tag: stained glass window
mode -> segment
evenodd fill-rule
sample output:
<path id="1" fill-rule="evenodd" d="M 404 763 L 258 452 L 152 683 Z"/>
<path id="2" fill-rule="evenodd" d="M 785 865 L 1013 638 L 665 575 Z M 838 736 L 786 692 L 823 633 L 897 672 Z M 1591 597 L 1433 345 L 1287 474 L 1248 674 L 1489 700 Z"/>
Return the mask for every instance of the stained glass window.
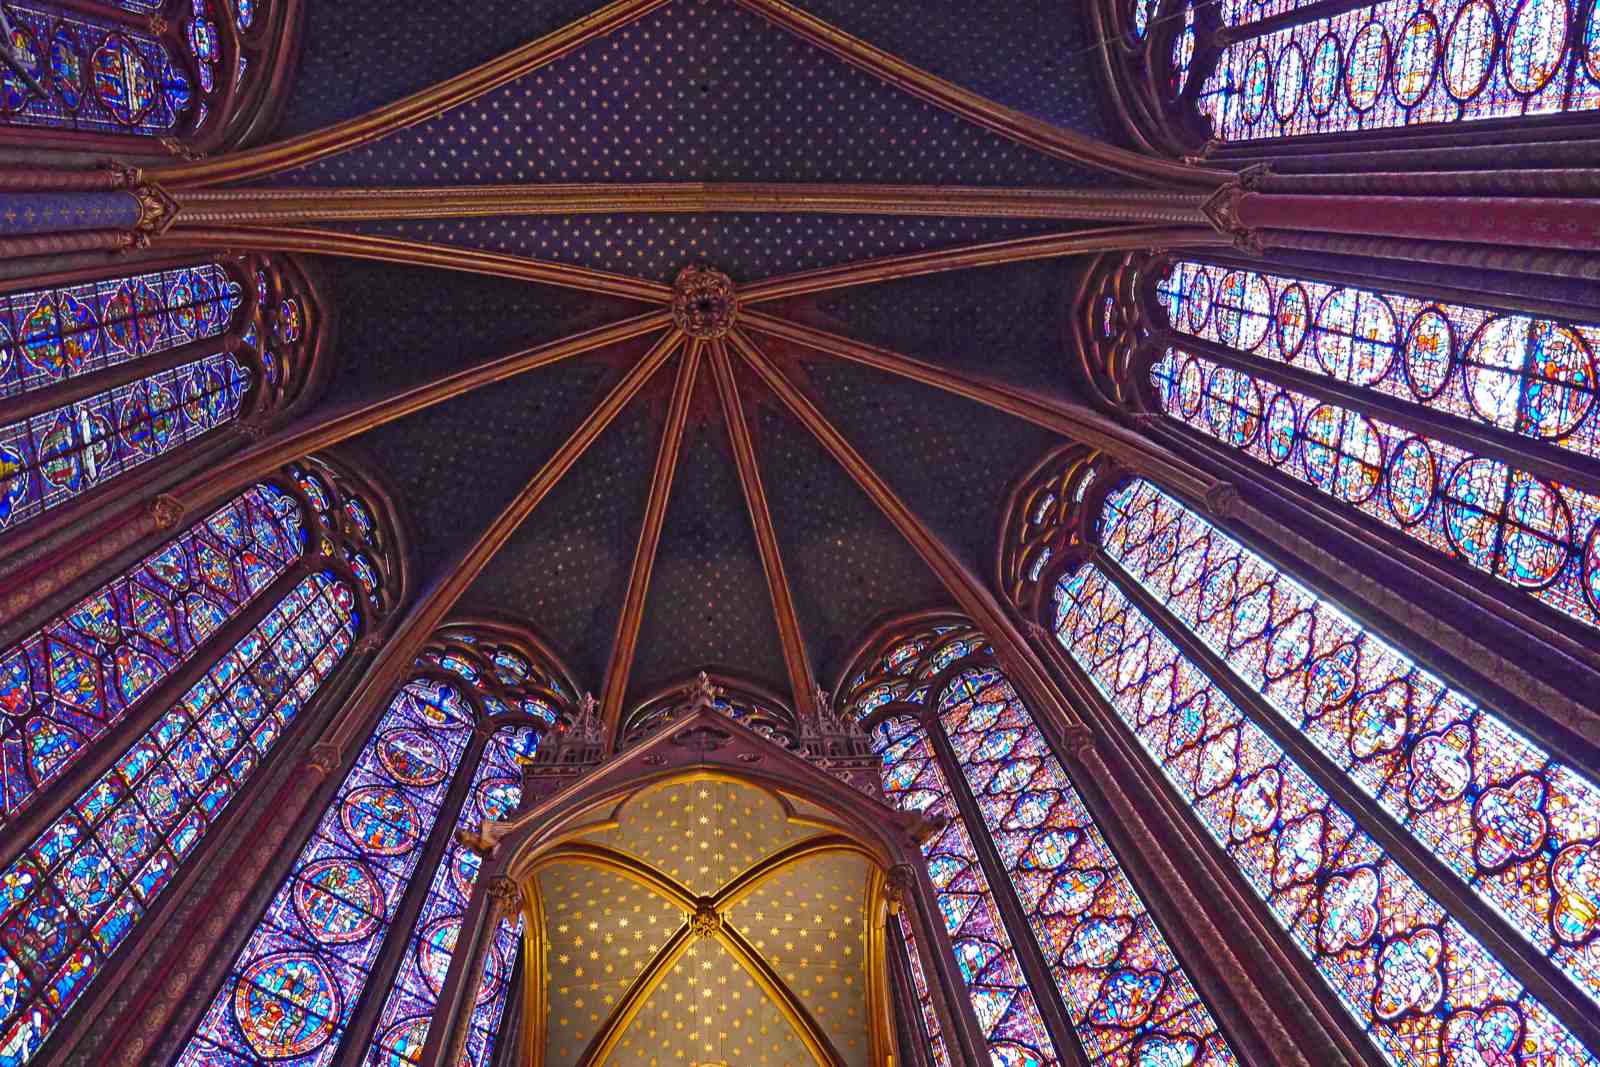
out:
<path id="1" fill-rule="evenodd" d="M 1600 342 L 1600 325 L 1510 313 L 1405 295 L 1186 261 L 1177 263 L 1157 286 L 1157 294 L 1177 330 L 1257 356 L 1518 435 L 1547 441 L 1587 457 L 1600 459 L 1600 410 L 1594 349 Z"/>
<path id="2" fill-rule="evenodd" d="M 955 756 L 1051 972 L 1089 1063 L 1114 1065 L 1237 1063 L 1214 1021 L 1019 696 L 996 669 L 963 671 L 948 687 L 940 702 L 940 719 Z"/>
<path id="3" fill-rule="evenodd" d="M 1105 697 L 1139 744 L 1352 1016 L 1394 1067 L 1448 1062 L 1596 1064 L 1582 1044 L 1448 913 L 1192 662 L 1098 569 L 1087 564 L 1061 581 L 1056 591 L 1056 637 Z"/>
<path id="4" fill-rule="evenodd" d="M 1588 992 L 1600 1001 L 1600 851 L 1587 875 L 1589 849 L 1600 834 L 1600 787 L 1347 616 L 1335 605 L 1311 593 L 1146 481 L 1136 481 L 1107 499 L 1102 534 L 1107 551 L 1298 730 Z"/>
<path id="5" fill-rule="evenodd" d="M 452 836 L 434 875 L 395 982 L 387 995 L 365 1061 L 366 1067 L 405 1067 L 419 1062 L 427 1038 L 430 1022 L 444 983 L 481 864 L 480 857 Z M 539 734 L 528 727 L 511 727 L 498 730 L 485 748 L 457 822 L 458 828 L 475 830 L 486 820 L 502 819 L 514 811 L 521 799 L 522 779 L 517 757 L 532 758 Z M 504 1008 L 521 931 L 520 916 L 501 921 L 486 952 L 482 980 L 470 1021 L 464 1063 L 468 1067 L 489 1067 L 499 1021 Z"/>
<path id="6" fill-rule="evenodd" d="M 0 427 L 0 530 L 44 512 L 236 419 L 254 376 L 230 353 L 218 353 Z"/>
<path id="7" fill-rule="evenodd" d="M 1200 93 L 1200 111 L 1211 118 L 1217 138 L 1230 141 L 1590 110 L 1600 107 L 1600 16 L 1593 7 L 1566 0 L 1525 0 L 1500 5 L 1489 0 L 1389 0 L 1228 44 Z"/>
<path id="8" fill-rule="evenodd" d="M 1337 405 L 1325 403 L 1173 347 L 1153 366 L 1151 378 L 1166 414 L 1334 498 L 1444 554 L 1528 592 L 1538 600 L 1590 626 L 1600 626 L 1600 498 L 1484 456 Z"/>
<path id="9" fill-rule="evenodd" d="M 401 898 L 411 880 L 472 734 L 473 713 L 460 693 L 449 685 L 412 681 L 396 695 L 252 933 L 176 1063 L 189 1067 L 275 1062 L 296 1067 L 325 1067 L 332 1062 Z"/>
<path id="10" fill-rule="evenodd" d="M 13 26 L 12 47 L 47 94 L 41 96 L 6 65 L 0 68 L 0 123 L 106 134 L 169 134 L 175 131 L 194 101 L 194 86 L 160 41 L 150 35 L 99 17 L 66 12 L 33 1 L 6 5 Z"/>
<path id="11" fill-rule="evenodd" d="M 907 916 L 902 909 L 896 916 L 903 941 L 903 954 L 917 1001 L 918 1011 L 923 1023 L 923 1035 L 928 1043 L 928 1050 L 936 1067 L 952 1067 L 937 1011 L 933 1006 L 931 990 L 924 972 L 915 936 Z"/>
<path id="12" fill-rule="evenodd" d="M 354 600 L 348 588 L 325 570 L 305 577 L 75 801 L 0 876 L 0 1062 L 17 1066 L 29 1060 L 163 891 L 180 863 L 189 856 L 348 650 L 355 634 Z"/>
<path id="13" fill-rule="evenodd" d="M 912 719 L 893 719 L 874 730 L 874 748 L 883 758 L 882 776 L 885 795 L 896 807 L 948 817 L 948 825 L 921 846 L 940 908 L 980 1026 L 996 1064 L 1055 1064 L 1058 1059 L 974 848 L 925 731 Z"/>
<path id="14" fill-rule="evenodd" d="M 0 397 L 15 395 L 224 333 L 241 302 L 241 289 L 218 264 L 209 263 L 128 277 L 0 295 Z"/>
<path id="15" fill-rule="evenodd" d="M 0 711 L 5 712 L 0 741 L 0 777 L 6 822 L 44 785 L 59 776 L 79 754 L 195 653 L 213 633 L 234 617 L 302 555 L 305 537 L 299 507 L 285 494 L 264 482 L 240 495 L 0 655 Z"/>

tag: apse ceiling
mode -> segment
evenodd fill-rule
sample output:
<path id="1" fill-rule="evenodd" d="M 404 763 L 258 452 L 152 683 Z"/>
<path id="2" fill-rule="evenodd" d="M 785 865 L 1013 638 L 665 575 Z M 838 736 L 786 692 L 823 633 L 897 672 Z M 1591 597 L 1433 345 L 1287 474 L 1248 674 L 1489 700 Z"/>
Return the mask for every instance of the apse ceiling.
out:
<path id="1" fill-rule="evenodd" d="M 1104 176 L 1034 151 L 887 84 L 728 0 L 672 0 L 635 21 L 441 116 L 261 184 L 407 187 L 496 183 L 715 181 L 1079 187 L 1104 184 Z M 1046 220 L 805 214 L 531 216 L 346 224 L 351 230 L 496 251 L 668 282 L 686 262 L 705 262 L 744 283 L 800 270 L 1075 228 Z M 514 534 L 460 601 L 457 614 L 504 614 L 525 620 L 550 639 L 585 688 L 600 691 L 629 580 L 677 365 L 674 359 L 650 382 Z M 703 362 L 696 381 L 626 690 L 628 704 L 704 666 L 718 666 L 788 692 L 783 647 L 710 367 Z M 363 434 L 350 443 L 394 492 L 424 584 L 478 536 L 653 341 L 652 336 L 495 383 Z M 953 395 L 754 332 L 750 335 L 973 574 L 988 578 L 1004 488 L 1054 441 L 1046 430 Z M 867 627 L 881 615 L 950 602 L 944 587 L 867 496 L 737 359 L 735 373 L 811 673 L 829 686 Z M 443 270 L 322 258 L 317 263 L 337 322 L 327 406 L 372 398 L 496 356 L 648 311 L 648 306 L 574 290 Z M 1056 396 L 1065 390 L 1061 351 L 1071 260 L 1021 263 L 859 285 L 762 305 L 783 318 Z M 351 117 L 469 68 L 592 12 L 598 2 L 487 2 L 473 5 L 311 4 L 301 70 L 278 132 L 285 136 Z M 852 3 L 812 0 L 806 10 L 925 68 L 1044 120 L 1103 136 L 1106 123 L 1075 10 L 1060 3 Z"/>
<path id="2" fill-rule="evenodd" d="M 820 1035 L 850 1067 L 869 1067 L 871 1046 L 866 942 L 871 868 L 865 857 L 851 850 L 820 850 L 785 862 L 784 849 L 830 835 L 781 799 L 751 785 L 708 779 L 675 782 L 648 789 L 623 802 L 611 827 L 577 836 L 573 845 L 556 850 L 575 858 L 548 863 L 537 876 L 544 942 L 545 1064 L 558 1067 L 598 1061 L 622 1067 L 805 1066 L 815 1062 L 806 1043 Z M 713 902 L 718 922 L 695 926 L 694 897 Z"/>

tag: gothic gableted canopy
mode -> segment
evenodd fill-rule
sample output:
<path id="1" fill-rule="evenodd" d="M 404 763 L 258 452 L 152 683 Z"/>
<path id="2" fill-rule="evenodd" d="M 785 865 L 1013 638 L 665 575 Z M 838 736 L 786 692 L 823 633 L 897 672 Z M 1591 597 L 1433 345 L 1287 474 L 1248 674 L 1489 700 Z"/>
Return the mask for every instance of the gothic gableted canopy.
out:
<path id="1" fill-rule="evenodd" d="M 0 0 L 0 1067 L 1600 1067 L 1600 3 L 1595 0 L 505 0 L 427 5 L 384 0 Z"/>

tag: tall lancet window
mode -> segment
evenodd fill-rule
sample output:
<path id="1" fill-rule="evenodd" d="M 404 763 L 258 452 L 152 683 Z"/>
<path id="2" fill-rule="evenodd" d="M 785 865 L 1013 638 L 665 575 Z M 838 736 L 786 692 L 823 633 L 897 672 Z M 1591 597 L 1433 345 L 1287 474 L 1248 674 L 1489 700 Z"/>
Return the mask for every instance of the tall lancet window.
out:
<path id="1" fill-rule="evenodd" d="M 883 765 L 884 793 L 899 807 L 949 819 L 922 849 L 972 1006 L 997 1064 L 1062 1063 L 1061 1042 L 1074 1041 L 1086 1063 L 1130 1065 L 1152 1063 L 1231 1064 L 1237 1061 L 1219 1027 L 1088 810 L 1045 733 L 970 626 L 920 623 L 865 652 L 869 666 L 856 675 L 845 695 L 847 712 L 867 720 Z M 929 1043 L 942 1049 L 936 1021 L 930 1019 Z"/>
<path id="2" fill-rule="evenodd" d="M 1600 1000 L 1600 949 L 1594 939 L 1600 883 L 1591 851 L 1600 832 L 1600 789 L 1588 775 L 1541 747 L 1498 711 L 1443 681 L 1414 658 L 1157 486 L 1076 461 L 1065 482 L 1098 479 L 1082 502 L 1056 510 L 1058 559 L 1033 582 L 1060 647 L 1103 696 L 1110 719 L 1153 765 L 1383 1057 L 1394 1064 L 1475 1062 L 1591 1064 L 1597 1062 L 1573 1029 L 1593 1016 L 1578 1005 Z"/>
<path id="3" fill-rule="evenodd" d="M 166 903 L 163 892 L 231 812 L 230 804 L 300 721 L 361 634 L 390 605 L 382 585 L 366 592 L 352 577 L 345 552 L 372 559 L 377 580 L 394 583 L 379 517 L 335 468 L 310 460 L 331 495 L 373 517 L 369 531 L 327 522 L 304 499 L 297 480 L 312 476 L 298 467 L 232 498 L 122 574 L 70 606 L 0 656 L 0 711 L 5 711 L 0 757 L 5 799 L 0 908 L 0 1049 L 15 1065 L 31 1061 L 115 956 Z"/>
<path id="4" fill-rule="evenodd" d="M 293 40 L 296 4 L 256 0 L 225 3 L 215 0 L 19 0 L 7 5 L 12 59 L 0 63 L 0 131 L 15 127 L 11 140 L 27 144 L 88 150 L 115 147 L 150 152 L 157 138 L 176 149 L 208 150 L 237 139 L 266 101 L 270 67 L 279 60 L 282 43 Z"/>
<path id="5" fill-rule="evenodd" d="M 395 1067 L 416 1063 L 422 1052 L 478 875 L 481 859 L 457 840 L 457 832 L 512 813 L 521 801 L 521 760 L 531 758 L 544 731 L 568 718 L 571 686 L 534 641 L 505 628 L 486 624 L 447 627 L 416 663 L 413 677 L 394 695 L 245 942 L 176 1062 L 181 1065 L 362 1063 Z M 494 933 L 468 1029 L 464 1063 L 484 1067 L 491 1063 L 517 959 L 521 919 L 510 918 Z M 354 1033 L 355 1006 L 366 997 L 381 1005 Z"/>
<path id="6" fill-rule="evenodd" d="M 1600 325 L 1395 292 L 1184 260 L 1160 271 L 1154 292 L 1171 328 L 1158 332 L 1149 375 L 1154 405 L 1168 417 L 1472 569 L 1495 577 L 1589 627 L 1600 627 L 1600 408 L 1594 347 Z"/>
<path id="7" fill-rule="evenodd" d="M 24 289 L 0 296 L 0 400 L 6 413 L 0 423 L 0 552 L 10 531 L 92 493 L 105 490 L 136 469 L 187 450 L 243 417 L 266 418 L 296 400 L 307 377 L 311 306 L 298 270 L 285 262 L 254 258 L 242 261 L 197 261 L 162 270 L 40 289 Z"/>

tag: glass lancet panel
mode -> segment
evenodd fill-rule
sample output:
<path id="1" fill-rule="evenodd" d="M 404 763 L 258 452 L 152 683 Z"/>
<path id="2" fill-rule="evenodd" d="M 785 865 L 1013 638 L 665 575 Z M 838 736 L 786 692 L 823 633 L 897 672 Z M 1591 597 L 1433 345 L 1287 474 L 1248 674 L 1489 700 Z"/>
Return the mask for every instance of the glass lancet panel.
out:
<path id="1" fill-rule="evenodd" d="M 218 353 L 0 427 L 0 531 L 51 509 L 237 418 L 254 376 L 230 353 Z"/>
<path id="2" fill-rule="evenodd" d="M 1600 498 L 1428 437 L 1415 435 L 1376 418 L 1314 399 L 1171 348 L 1152 368 L 1152 381 L 1167 415 L 1465 564 L 1526 591 L 1540 601 L 1590 626 L 1600 626 Z"/>
<path id="3" fill-rule="evenodd" d="M 1059 1062 L 972 843 L 924 730 L 913 720 L 900 719 L 884 722 L 874 732 L 874 747 L 883 758 L 882 777 L 885 796 L 899 808 L 946 816 L 949 821 L 945 828 L 921 847 L 941 911 L 978 1021 L 996 1064 L 1053 1065 Z"/>
<path id="4" fill-rule="evenodd" d="M 1291 724 L 1598 1001 L 1600 992 L 1600 787 L 1437 677 L 1150 484 L 1138 480 L 1108 497 L 1101 530 L 1106 550 Z"/>
<path id="5" fill-rule="evenodd" d="M 1242 26 L 1275 16 L 1299 9 L 1312 3 L 1317 0 L 1220 0 L 1217 7 L 1222 22 L 1229 26 Z"/>
<path id="6" fill-rule="evenodd" d="M 473 714 L 457 691 L 446 685 L 412 681 L 397 694 L 256 927 L 176 1063 L 185 1067 L 276 1063 L 297 1067 L 324 1067 L 331 1063 L 399 902 L 411 878 L 472 732 Z"/>
<path id="7" fill-rule="evenodd" d="M 16 395 L 199 340 L 220 336 L 227 330 L 243 296 L 240 288 L 218 264 L 211 263 L 120 278 L 0 296 L 0 397 Z"/>
<path id="8" fill-rule="evenodd" d="M 1473 1062 L 1535 1067 L 1590 1067 L 1597 1062 L 1575 1037 L 1354 822 L 1326 793 L 1192 663 L 1096 567 L 1086 565 L 1057 585 L 1055 632 L 1060 643 L 1090 677 L 1138 742 L 1353 1017 L 1394 1067 Z"/>
<path id="9" fill-rule="evenodd" d="M 1512 433 L 1545 441 L 1592 458 L 1600 458 L 1600 405 L 1596 405 L 1597 377 L 1594 349 L 1600 342 L 1600 326 L 1503 312 L 1360 288 L 1182 261 L 1157 285 L 1158 298 L 1180 331 L 1270 360 Z"/>
<path id="10" fill-rule="evenodd" d="M 193 851 L 294 719 L 338 665 L 354 640 L 356 622 L 352 592 L 327 571 L 301 581 L 104 774 L 46 829 L 0 877 L 0 1064 L 19 1065 L 29 1061 L 80 995 L 161 894 L 180 863 Z"/>
<path id="11" fill-rule="evenodd" d="M 993 842 L 1025 912 L 1089 1062 L 1124 1067 L 1155 1063 L 1238 1064 L 1220 1031 L 1019 696 L 996 669 L 966 671 L 953 682 L 941 699 L 940 719 Z"/>
<path id="12" fill-rule="evenodd" d="M 949 1055 L 942 1032 L 942 1026 L 932 1002 L 931 991 L 926 977 L 911 924 L 902 909 L 896 916 L 904 944 L 904 955 L 928 1045 L 928 1050 L 936 1067 L 951 1067 Z"/>
<path id="13" fill-rule="evenodd" d="M 64 12 L 45 3 L 13 3 L 7 5 L 13 27 L 12 48 L 47 93 L 41 97 L 6 65 L 0 65 L 0 125 L 20 125 L 106 134 L 158 135 L 173 132 L 194 101 L 191 83 L 160 42 L 146 34 L 97 17 Z"/>
<path id="14" fill-rule="evenodd" d="M 302 555 L 305 536 L 298 507 L 287 495 L 264 483 L 251 488 L 0 655 L 0 785 L 5 823 L 146 695 L 194 655 L 199 647 Z"/>
<path id="15" fill-rule="evenodd" d="M 1200 111 L 1211 118 L 1217 138 L 1232 141 L 1592 110 L 1600 105 L 1600 24 L 1591 6 L 1570 0 L 1521 0 L 1517 3 L 1482 0 L 1391 0 L 1228 45 L 1200 92 Z"/>
<path id="16" fill-rule="evenodd" d="M 433 878 L 394 985 L 390 988 L 364 1061 L 367 1067 L 404 1067 L 420 1062 L 433 1013 L 443 987 L 482 860 L 452 836 Z M 516 727 L 499 730 L 486 746 L 457 821 L 457 828 L 475 830 L 486 820 L 502 819 L 514 811 L 521 799 L 522 779 L 517 757 L 532 757 L 539 734 L 530 728 Z M 469 1067 L 488 1067 L 514 964 L 521 923 L 519 917 L 503 920 L 485 957 L 483 981 L 473 1010 L 464 1062 Z"/>

